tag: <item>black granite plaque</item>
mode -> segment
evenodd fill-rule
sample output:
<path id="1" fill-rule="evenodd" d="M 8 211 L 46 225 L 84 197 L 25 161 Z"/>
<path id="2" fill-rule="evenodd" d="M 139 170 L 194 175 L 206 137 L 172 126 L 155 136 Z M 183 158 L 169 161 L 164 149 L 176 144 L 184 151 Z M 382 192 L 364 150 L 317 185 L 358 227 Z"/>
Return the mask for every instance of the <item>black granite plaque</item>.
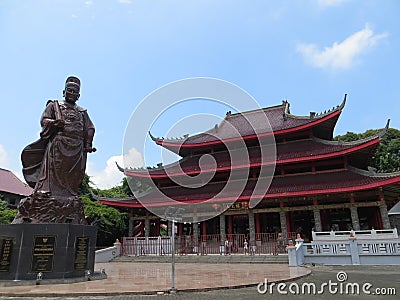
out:
<path id="1" fill-rule="evenodd" d="M 10 270 L 11 258 L 13 242 L 13 239 L 9 238 L 4 238 L 1 243 L 0 254 L 0 272 L 9 272 Z"/>
<path id="2" fill-rule="evenodd" d="M 43 280 L 78 278 L 84 278 L 88 271 L 94 275 L 95 252 L 97 228 L 95 226 L 71 224 L 67 223 L 59 224 L 55 223 L 41 224 L 24 223 L 26 224 L 0 224 L 0 257 L 3 261 L 2 272 L 0 272 L 0 286 L 2 281 L 36 280 L 39 272 L 42 272 Z M 4 239 L 12 239 L 12 245 L 10 253 L 11 258 L 6 258 L 4 247 Z M 9 267 L 6 267 L 6 263 L 10 262 Z"/>
<path id="3" fill-rule="evenodd" d="M 87 237 L 76 237 L 75 244 L 75 254 L 74 269 L 77 271 L 87 270 L 88 258 L 89 242 L 89 238 Z"/>
<path id="4" fill-rule="evenodd" d="M 53 268 L 54 252 L 55 252 L 56 236 L 35 236 L 34 240 L 34 244 L 32 258 L 32 272 L 52 272 Z"/>

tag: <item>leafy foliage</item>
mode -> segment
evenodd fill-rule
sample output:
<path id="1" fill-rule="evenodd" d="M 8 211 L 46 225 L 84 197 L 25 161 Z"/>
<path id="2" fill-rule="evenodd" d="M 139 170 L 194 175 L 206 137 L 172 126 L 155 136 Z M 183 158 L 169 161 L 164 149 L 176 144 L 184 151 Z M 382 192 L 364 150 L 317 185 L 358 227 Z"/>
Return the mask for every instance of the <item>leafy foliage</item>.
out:
<path id="1" fill-rule="evenodd" d="M 17 212 L 15 209 L 9 209 L 8 207 L 8 203 L 0 198 L 0 224 L 10 224 L 13 220 Z"/>
<path id="2" fill-rule="evenodd" d="M 94 223 L 98 226 L 97 243 L 98 246 L 109 246 L 113 244 L 116 239 L 127 234 L 127 230 L 128 216 L 126 213 L 123 213 L 116 209 L 102 204 L 96 201 L 92 201 L 89 197 L 85 196 L 81 196 L 82 201 L 84 205 L 84 210 L 88 220 L 90 223 Z"/>
<path id="3" fill-rule="evenodd" d="M 380 145 L 378 147 L 376 152 L 372 158 L 371 162 L 371 166 L 377 168 L 378 171 L 383 172 L 392 172 L 396 171 L 400 169 L 400 130 L 389 128 L 386 134 L 381 141 Z M 363 133 L 357 134 L 352 132 L 348 132 L 344 135 L 335 136 L 335 140 L 349 141 L 353 141 L 369 137 L 378 133 L 381 130 L 368 130 Z"/>
<path id="4" fill-rule="evenodd" d="M 100 189 L 92 189 L 92 192 L 97 196 L 103 197 L 114 198 L 128 197 L 133 196 L 133 195 L 129 187 L 126 176 L 124 179 L 123 177 L 122 185 L 116 186 L 109 189 L 102 190 Z"/>
<path id="5" fill-rule="evenodd" d="M 113 244 L 116 239 L 127 234 L 128 215 L 127 214 L 116 209 L 102 204 L 96 201 L 90 200 L 93 194 L 109 197 L 126 197 L 127 195 L 123 192 L 122 187 L 119 186 L 106 190 L 93 189 L 90 185 L 90 178 L 86 173 L 85 176 L 78 191 L 79 195 L 82 200 L 84 207 L 84 211 L 89 223 L 96 224 L 98 228 L 97 241 L 97 246 L 109 246 Z"/>

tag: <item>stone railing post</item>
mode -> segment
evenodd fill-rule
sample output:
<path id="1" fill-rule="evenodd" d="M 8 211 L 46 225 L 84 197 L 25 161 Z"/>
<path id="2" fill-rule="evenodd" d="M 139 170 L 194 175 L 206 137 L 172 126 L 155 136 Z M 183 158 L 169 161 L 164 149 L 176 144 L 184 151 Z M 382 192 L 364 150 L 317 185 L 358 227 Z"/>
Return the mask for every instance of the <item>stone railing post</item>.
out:
<path id="1" fill-rule="evenodd" d="M 114 245 L 115 249 L 115 254 L 112 256 L 116 257 L 120 256 L 122 253 L 121 254 L 121 249 L 122 249 L 120 241 L 117 238 L 116 240 L 113 245 Z"/>
<path id="2" fill-rule="evenodd" d="M 302 265 L 304 262 L 303 242 L 303 240 L 302 239 L 298 239 L 297 241 L 296 239 L 296 245 L 292 243 L 287 246 L 286 249 L 288 253 L 289 265 L 289 267 L 293 267 Z"/>
<path id="3" fill-rule="evenodd" d="M 360 265 L 360 259 L 359 255 L 358 248 L 357 238 L 353 236 L 350 236 L 349 239 L 350 248 L 351 260 L 353 265 Z"/>
<path id="4" fill-rule="evenodd" d="M 297 234 L 297 237 L 295 241 L 296 252 L 296 256 L 297 264 L 300 265 L 304 264 L 304 258 L 303 245 L 304 241 L 301 237 L 300 234 Z"/>

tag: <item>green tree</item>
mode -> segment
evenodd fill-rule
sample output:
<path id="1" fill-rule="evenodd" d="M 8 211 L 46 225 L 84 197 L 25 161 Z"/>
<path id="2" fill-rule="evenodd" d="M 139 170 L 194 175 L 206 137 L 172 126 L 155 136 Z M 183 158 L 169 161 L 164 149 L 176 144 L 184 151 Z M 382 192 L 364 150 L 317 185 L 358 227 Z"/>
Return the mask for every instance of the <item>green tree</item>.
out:
<path id="1" fill-rule="evenodd" d="M 400 130 L 399 130 L 390 127 L 382 139 L 376 151 L 371 160 L 371 166 L 376 168 L 380 172 L 392 172 L 396 171 L 400 169 Z M 366 138 L 376 134 L 383 129 L 374 130 L 373 128 L 362 133 L 358 134 L 352 132 L 348 132 L 344 135 L 335 136 L 335 140 L 350 141 L 354 141 L 360 139 Z"/>
<path id="2" fill-rule="evenodd" d="M 17 212 L 15 209 L 9 209 L 8 207 L 8 203 L 5 201 L 0 197 L 0 224 L 10 224 L 13 220 Z"/>
<path id="3" fill-rule="evenodd" d="M 121 238 L 121 236 L 125 236 L 127 232 L 128 215 L 112 207 L 109 207 L 100 203 L 96 201 L 91 200 L 88 196 L 81 196 L 82 201 L 84 205 L 84 211 L 89 223 L 94 223 L 98 227 L 97 242 L 97 246 L 109 246 L 113 244 L 117 238 Z"/>
<path id="4" fill-rule="evenodd" d="M 98 227 L 97 240 L 97 246 L 109 246 L 113 244 L 116 239 L 127 234 L 127 229 L 128 217 L 127 213 L 122 212 L 117 209 L 104 205 L 92 199 L 93 195 L 108 197 L 126 197 L 126 194 L 122 193 L 122 188 L 119 186 L 106 190 L 95 189 L 90 186 L 91 182 L 89 177 L 86 173 L 80 186 L 78 193 L 84 205 L 84 211 L 89 223 L 93 223 Z"/>
<path id="5" fill-rule="evenodd" d="M 83 180 L 81 184 L 78 189 L 78 195 L 89 195 L 91 194 L 91 190 L 92 188 L 90 186 L 91 180 L 90 182 L 90 177 L 85 173 Z"/>

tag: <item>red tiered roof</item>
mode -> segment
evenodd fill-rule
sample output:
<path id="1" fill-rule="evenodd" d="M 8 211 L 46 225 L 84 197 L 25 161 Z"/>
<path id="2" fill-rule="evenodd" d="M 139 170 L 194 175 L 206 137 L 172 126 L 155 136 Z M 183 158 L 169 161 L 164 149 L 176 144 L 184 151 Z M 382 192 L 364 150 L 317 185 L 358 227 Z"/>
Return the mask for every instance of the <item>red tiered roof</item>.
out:
<path id="1" fill-rule="evenodd" d="M 339 116 L 345 104 L 346 96 L 342 104 L 331 110 L 320 115 L 298 116 L 290 114 L 289 103 L 285 100 L 282 105 L 240 113 L 232 114 L 228 113 L 223 121 L 216 127 L 206 132 L 182 139 L 172 139 L 156 138 L 151 135 L 152 139 L 158 144 L 184 157 L 190 153 L 186 149 L 197 147 L 208 147 L 211 145 L 217 145 L 223 142 L 226 143 L 233 142 L 237 140 L 247 140 L 272 135 L 276 136 L 301 131 L 313 129 L 318 137 L 330 140 L 333 136 L 333 131 Z M 266 117 L 270 124 L 270 128 L 264 126 Z M 257 124 L 261 124 L 262 128 L 258 128 L 256 134 L 254 128 Z"/>
<path id="2" fill-rule="evenodd" d="M 357 160 L 365 162 L 368 161 L 375 151 L 379 143 L 384 131 L 381 133 L 369 138 L 353 142 L 327 141 L 316 138 L 305 140 L 295 141 L 276 145 L 276 165 L 299 162 L 303 162 L 320 159 L 326 159 L 351 154 L 357 152 L 358 155 Z M 185 175 L 195 175 L 201 172 L 215 172 L 213 165 L 205 165 L 201 171 L 198 163 L 201 155 L 196 156 L 186 157 L 179 161 L 161 168 L 146 170 L 135 170 L 125 169 L 125 175 L 136 177 L 145 177 L 160 178 Z M 243 159 L 243 162 L 249 162 L 249 164 L 245 164 L 240 161 L 238 162 L 232 161 L 235 165 L 231 165 L 231 158 L 233 153 L 221 152 L 212 153 L 217 165 L 217 171 L 224 171 L 234 169 L 253 167 L 257 167 L 270 164 L 274 161 L 275 157 L 268 157 L 268 153 L 263 153 L 263 160 L 261 161 L 261 153 L 259 147 L 250 147 L 247 152 L 249 159 Z M 241 150 L 234 150 L 240 152 Z"/>
<path id="3" fill-rule="evenodd" d="M 400 184 L 400 172 L 396 173 L 384 173 L 380 174 L 349 167 L 348 170 L 333 171 L 315 174 L 306 173 L 287 176 L 275 176 L 273 179 L 268 191 L 265 195 L 256 195 L 264 199 L 293 197 L 363 191 L 390 185 Z M 218 195 L 227 184 L 223 182 L 210 183 L 202 187 L 196 189 L 181 187 L 172 187 L 163 189 L 162 192 L 168 197 L 177 201 L 188 203 L 197 203 L 208 200 L 217 195 L 218 199 L 213 202 L 226 202 L 231 201 L 233 197 L 240 200 L 249 200 L 255 187 L 257 180 L 248 179 L 247 181 L 239 180 L 237 185 L 227 191 L 222 194 Z M 111 206 L 136 207 L 143 207 L 136 198 L 130 198 L 128 199 L 99 199 L 100 202 Z M 153 206 L 172 205 L 177 203 L 166 203 L 164 197 L 160 197 L 157 192 L 150 192 L 143 197 L 151 200 L 151 204 L 146 204 L 146 206 Z M 243 192 L 236 190 L 236 186 L 240 186 L 246 184 Z M 240 197 L 236 197 L 239 193 Z"/>

